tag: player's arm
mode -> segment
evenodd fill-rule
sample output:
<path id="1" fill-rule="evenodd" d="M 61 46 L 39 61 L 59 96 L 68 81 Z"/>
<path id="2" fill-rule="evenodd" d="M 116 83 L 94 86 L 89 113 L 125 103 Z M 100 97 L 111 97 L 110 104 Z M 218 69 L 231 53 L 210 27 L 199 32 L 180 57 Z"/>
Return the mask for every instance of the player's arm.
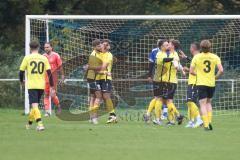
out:
<path id="1" fill-rule="evenodd" d="M 148 79 L 151 80 L 152 78 L 153 73 L 155 64 L 155 60 L 157 56 L 156 54 L 154 58 L 154 53 L 153 49 L 149 55 L 149 59 L 148 57 L 149 62 L 149 66 Z"/>
<path id="2" fill-rule="evenodd" d="M 63 83 L 65 78 L 64 73 L 63 65 L 62 64 L 62 60 L 60 56 L 58 54 L 57 59 L 57 63 L 59 70 L 61 74 L 61 83 Z"/>
<path id="3" fill-rule="evenodd" d="M 186 59 L 188 63 L 191 62 L 192 58 L 187 56 L 186 55 L 182 50 L 178 50 L 177 52 L 180 58 L 182 59 Z"/>
<path id="4" fill-rule="evenodd" d="M 19 78 L 21 85 L 24 85 L 24 80 L 23 80 L 24 78 L 24 74 L 27 67 L 27 61 L 25 56 L 20 66 L 19 73 Z"/>
<path id="5" fill-rule="evenodd" d="M 175 56 L 172 62 L 174 67 L 175 67 L 175 69 L 179 71 L 185 76 L 186 74 L 184 70 L 182 64 L 181 66 L 180 60 L 178 55 L 175 55 Z"/>
<path id="6" fill-rule="evenodd" d="M 48 75 L 50 87 L 50 95 L 53 96 L 51 95 L 55 94 L 54 85 L 53 76 L 52 78 L 51 68 L 49 62 L 47 58 L 45 58 L 44 65 L 45 63 L 46 71 L 47 75 Z"/>
<path id="7" fill-rule="evenodd" d="M 196 64 L 196 57 L 194 57 L 191 63 L 189 73 L 195 76 L 196 76 L 195 68 Z"/>
<path id="8" fill-rule="evenodd" d="M 217 65 L 218 71 L 215 77 L 215 79 L 217 79 L 223 74 L 224 70 L 222 65 L 221 62 L 220 58 L 218 57 L 217 61 Z"/>

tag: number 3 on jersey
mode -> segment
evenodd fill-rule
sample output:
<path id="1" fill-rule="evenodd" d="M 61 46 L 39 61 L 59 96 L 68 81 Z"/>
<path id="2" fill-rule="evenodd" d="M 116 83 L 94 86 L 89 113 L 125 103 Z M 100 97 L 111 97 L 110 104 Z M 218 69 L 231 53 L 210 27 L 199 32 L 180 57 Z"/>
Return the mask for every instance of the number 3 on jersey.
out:
<path id="1" fill-rule="evenodd" d="M 37 62 L 35 61 L 31 61 L 30 64 L 31 67 L 33 67 L 31 71 L 31 74 L 42 74 L 44 71 L 44 63 L 41 61 Z"/>
<path id="2" fill-rule="evenodd" d="M 205 60 L 203 63 L 205 64 L 205 68 L 203 69 L 205 73 L 209 73 L 211 70 L 211 62 L 209 60 Z"/>

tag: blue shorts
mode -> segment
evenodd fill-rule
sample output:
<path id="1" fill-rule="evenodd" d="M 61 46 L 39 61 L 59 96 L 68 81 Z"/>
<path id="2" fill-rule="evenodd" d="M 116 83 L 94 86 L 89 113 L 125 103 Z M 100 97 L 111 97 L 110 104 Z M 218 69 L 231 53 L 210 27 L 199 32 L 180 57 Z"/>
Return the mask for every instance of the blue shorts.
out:
<path id="1" fill-rule="evenodd" d="M 198 101 L 198 87 L 195 85 L 190 84 L 189 86 L 188 84 L 187 93 L 187 102 L 192 102 L 197 103 Z"/>
<path id="2" fill-rule="evenodd" d="M 111 92 L 112 90 L 112 84 L 111 80 L 96 80 L 96 84 L 97 90 L 99 90 L 103 92 Z"/>
<path id="3" fill-rule="evenodd" d="M 90 94 L 95 94 L 96 89 L 97 91 L 97 86 L 96 81 L 91 79 L 87 79 L 89 90 L 90 88 Z"/>
<path id="4" fill-rule="evenodd" d="M 215 91 L 215 87 L 203 86 L 197 86 L 198 90 L 198 94 L 199 100 L 206 98 L 207 98 L 211 99 L 213 96 Z"/>
<path id="5" fill-rule="evenodd" d="M 42 95 L 43 95 L 44 90 L 42 89 L 28 89 L 29 100 L 29 104 L 35 103 L 39 103 Z"/>

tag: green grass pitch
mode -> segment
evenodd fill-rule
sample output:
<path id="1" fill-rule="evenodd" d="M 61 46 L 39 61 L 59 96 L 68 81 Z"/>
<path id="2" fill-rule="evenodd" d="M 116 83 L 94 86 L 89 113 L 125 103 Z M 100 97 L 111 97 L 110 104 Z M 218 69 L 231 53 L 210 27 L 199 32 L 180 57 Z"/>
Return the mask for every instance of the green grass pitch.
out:
<path id="1" fill-rule="evenodd" d="M 92 125 L 87 122 L 68 122 L 62 121 L 54 117 L 48 118 L 44 118 L 44 123 L 47 129 L 43 132 L 38 132 L 34 129 L 30 130 L 25 130 L 26 116 L 21 116 L 20 111 L 12 110 L 6 110 L 0 109 L 0 156 L 2 160 L 80 160 L 158 160 L 162 159 L 167 160 L 236 160 L 240 159 L 240 116 L 214 116 L 214 131 L 210 132 L 206 132 L 202 128 L 194 129 L 186 129 L 183 125 L 171 127 L 161 126 L 147 125 L 142 122 L 131 122 L 121 121 L 117 124 L 106 125 L 103 117 L 99 125 Z"/>

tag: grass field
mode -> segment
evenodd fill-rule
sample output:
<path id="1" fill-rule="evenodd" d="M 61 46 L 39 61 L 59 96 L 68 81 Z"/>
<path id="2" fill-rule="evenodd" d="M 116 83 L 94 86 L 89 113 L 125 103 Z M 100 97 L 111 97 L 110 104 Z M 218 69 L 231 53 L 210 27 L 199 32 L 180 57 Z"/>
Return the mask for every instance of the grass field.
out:
<path id="1" fill-rule="evenodd" d="M 44 118 L 46 129 L 44 132 L 36 132 L 35 128 L 31 130 L 25 130 L 25 123 L 28 117 L 20 115 L 20 111 L 12 110 L 2 110 L 0 112 L 0 154 L 1 160 L 30 160 L 39 160 L 43 159 L 50 160 L 101 160 L 153 160 L 157 159 L 174 160 L 180 160 L 184 159 L 189 160 L 238 160 L 240 157 L 240 116 L 220 116 L 214 117 L 214 131 L 210 132 L 203 131 L 203 128 L 195 129 L 185 129 L 184 126 L 176 126 L 172 127 L 147 125 L 142 122 L 130 122 L 122 121 L 117 124 L 106 125 L 103 118 L 99 125 L 92 125 L 87 122 L 68 122 L 62 121 L 54 117 L 48 118 Z"/>

